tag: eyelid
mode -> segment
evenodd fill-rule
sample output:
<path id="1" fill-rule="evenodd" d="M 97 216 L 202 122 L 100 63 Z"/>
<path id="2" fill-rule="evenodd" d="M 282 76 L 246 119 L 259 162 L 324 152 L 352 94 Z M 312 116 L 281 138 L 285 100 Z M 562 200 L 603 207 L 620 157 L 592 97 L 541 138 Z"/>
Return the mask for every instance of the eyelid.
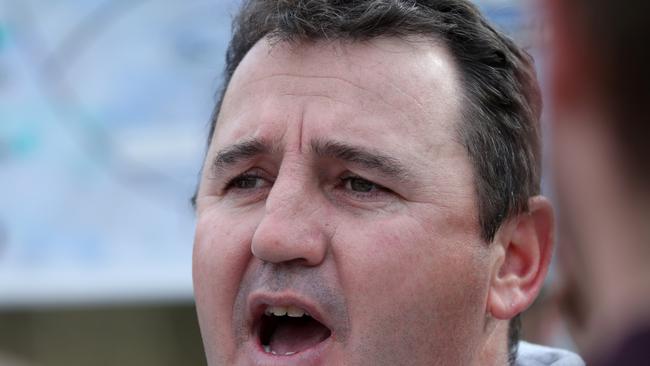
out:
<path id="1" fill-rule="evenodd" d="M 374 185 L 379 189 L 388 191 L 392 191 L 390 189 L 379 183 L 378 183 L 374 180 L 351 172 L 347 172 L 340 177 L 341 181 L 346 181 L 350 179 L 357 179 L 364 180 Z"/>
<path id="2" fill-rule="evenodd" d="M 384 201 L 388 198 L 394 198 L 398 195 L 394 191 L 376 182 L 375 181 L 353 173 L 347 173 L 340 177 L 339 194 L 344 195 L 350 198 L 350 197 L 355 201 L 366 202 L 370 203 L 374 201 Z M 369 192 L 358 192 L 348 188 L 347 187 L 351 179 L 359 179 L 364 180 L 375 186 L 375 189 Z"/>
<path id="3" fill-rule="evenodd" d="M 274 182 L 274 178 L 264 170 L 258 167 L 254 167 L 247 170 L 239 174 L 233 176 L 229 178 L 225 179 L 221 190 L 223 195 L 231 189 L 235 187 L 231 187 L 235 181 L 239 179 L 246 178 L 254 178 L 263 179 L 267 181 L 271 184 Z"/>

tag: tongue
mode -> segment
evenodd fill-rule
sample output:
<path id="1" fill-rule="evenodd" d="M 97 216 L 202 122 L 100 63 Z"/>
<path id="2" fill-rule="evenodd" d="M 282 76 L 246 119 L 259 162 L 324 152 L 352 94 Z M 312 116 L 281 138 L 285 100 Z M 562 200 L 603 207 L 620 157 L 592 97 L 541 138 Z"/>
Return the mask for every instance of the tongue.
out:
<path id="1" fill-rule="evenodd" d="M 329 337 L 331 333 L 328 328 L 313 319 L 295 318 L 286 318 L 279 323 L 270 338 L 269 346 L 271 350 L 280 355 L 299 352 L 314 346 Z"/>

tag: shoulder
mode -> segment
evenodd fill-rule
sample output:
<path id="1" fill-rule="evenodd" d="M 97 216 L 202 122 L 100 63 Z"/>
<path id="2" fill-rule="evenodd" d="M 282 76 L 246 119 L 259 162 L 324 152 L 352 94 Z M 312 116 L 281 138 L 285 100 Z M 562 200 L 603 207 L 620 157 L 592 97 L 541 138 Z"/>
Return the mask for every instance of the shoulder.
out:
<path id="1" fill-rule="evenodd" d="M 576 354 L 565 350 L 538 345 L 522 341 L 519 344 L 515 366 L 584 366 L 585 364 L 583 360 Z"/>

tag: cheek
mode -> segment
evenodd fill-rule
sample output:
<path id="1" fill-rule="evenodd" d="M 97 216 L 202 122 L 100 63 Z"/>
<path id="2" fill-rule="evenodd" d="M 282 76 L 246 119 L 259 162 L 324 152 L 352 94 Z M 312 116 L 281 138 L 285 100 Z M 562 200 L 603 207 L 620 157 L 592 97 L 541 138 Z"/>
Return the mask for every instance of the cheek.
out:
<path id="1" fill-rule="evenodd" d="M 401 229 L 398 233 L 393 225 L 383 224 L 371 230 L 371 234 L 352 240 L 353 248 L 348 242 L 346 251 L 350 256 L 348 268 L 351 282 L 356 287 L 350 290 L 363 290 L 364 295 L 371 294 L 386 300 L 390 306 L 418 298 L 415 304 L 440 304 L 440 299 L 462 298 L 468 294 L 465 290 L 473 288 L 473 284 L 486 282 L 487 278 L 480 274 L 483 261 L 477 253 L 476 244 L 460 235 L 453 237 L 443 237 L 418 229 L 409 231 L 406 224 L 394 225 Z M 400 294 L 399 298 L 391 298 L 383 295 L 388 292 Z M 425 298 L 437 301 L 420 301 Z"/>
<path id="2" fill-rule="evenodd" d="M 242 277 L 247 264 L 251 259 L 250 242 L 254 228 L 254 223 L 250 220 L 236 220 L 226 215 L 221 215 L 217 212 L 205 212 L 198 220 L 196 230 L 193 258 L 193 281 L 197 312 L 208 359 L 223 359 L 234 352 L 235 346 L 232 323 L 233 315 L 233 304 Z"/>
<path id="3" fill-rule="evenodd" d="M 481 329 L 480 322 L 484 318 L 488 284 L 488 266 L 479 246 L 477 236 L 457 228 L 451 228 L 433 223 L 426 227 L 410 218 L 379 222 L 366 229 L 362 234 L 357 230 L 351 230 L 346 244 L 339 261 L 352 319 L 353 336 L 358 340 L 355 351 L 366 356 L 375 354 L 384 357 L 397 357 L 408 351 L 410 357 L 420 355 L 425 359 L 433 354 L 445 354 L 450 357 L 448 350 L 459 345 L 468 345 Z M 467 356 L 469 352 L 460 352 L 459 357 Z"/>
<path id="4" fill-rule="evenodd" d="M 347 289 L 352 293 L 357 290 L 376 291 L 377 295 L 385 293 L 385 285 L 396 285 L 389 290 L 418 297 L 438 295 L 427 293 L 422 293 L 422 289 L 434 290 L 436 294 L 453 294 L 458 292 L 454 285 L 460 285 L 464 288 L 470 288 L 477 283 L 483 284 L 487 282 L 488 261 L 487 250 L 479 236 L 478 225 L 466 225 L 467 220 L 455 222 L 446 217 L 423 220 L 408 216 L 390 218 L 373 222 L 366 220 L 362 223 L 351 221 L 348 226 L 339 225 L 336 236 L 333 241 L 334 250 L 338 255 L 339 266 L 344 270 L 349 284 L 354 287 Z"/>

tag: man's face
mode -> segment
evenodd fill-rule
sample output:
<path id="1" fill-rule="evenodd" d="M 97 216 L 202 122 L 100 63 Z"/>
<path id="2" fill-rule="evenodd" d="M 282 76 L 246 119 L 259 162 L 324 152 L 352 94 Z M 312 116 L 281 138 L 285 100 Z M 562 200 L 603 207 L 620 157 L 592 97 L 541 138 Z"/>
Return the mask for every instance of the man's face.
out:
<path id="1" fill-rule="evenodd" d="M 231 79 L 206 161 L 197 200 L 198 219 L 194 255 L 194 283 L 198 314 L 208 359 L 211 365 L 433 365 L 467 365 L 478 350 L 484 326 L 489 282 L 488 248 L 480 238 L 472 166 L 454 131 L 461 120 L 461 91 L 456 68 L 447 49 L 421 40 L 409 43 L 394 39 L 380 39 L 365 43 L 270 44 L 262 40 L 246 56 Z"/>

